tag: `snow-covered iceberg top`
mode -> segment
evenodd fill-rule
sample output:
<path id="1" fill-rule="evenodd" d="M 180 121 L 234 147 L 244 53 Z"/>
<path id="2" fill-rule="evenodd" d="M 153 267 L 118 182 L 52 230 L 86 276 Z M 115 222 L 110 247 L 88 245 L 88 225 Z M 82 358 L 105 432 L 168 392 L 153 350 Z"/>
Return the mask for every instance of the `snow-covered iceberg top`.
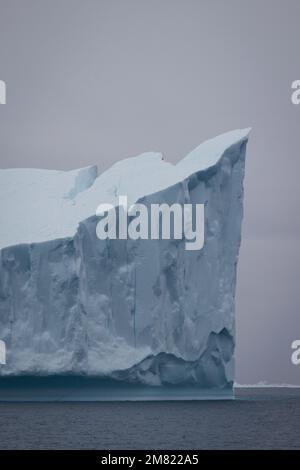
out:
<path id="1" fill-rule="evenodd" d="M 74 236 L 80 222 L 94 215 L 99 204 L 103 203 L 118 204 L 118 195 L 127 195 L 129 204 L 133 204 L 143 196 L 152 194 L 165 189 L 185 179 L 194 173 L 205 171 L 217 165 L 225 151 L 234 145 L 247 139 L 250 129 L 243 129 L 226 133 L 203 143 L 175 165 L 165 161 L 161 154 L 153 152 L 144 153 L 136 157 L 125 159 L 113 165 L 110 169 L 99 175 L 95 166 L 69 171 L 60 171 L 37 169 L 0 169 L 0 249 L 9 246 L 26 243 L 34 243 Z"/>

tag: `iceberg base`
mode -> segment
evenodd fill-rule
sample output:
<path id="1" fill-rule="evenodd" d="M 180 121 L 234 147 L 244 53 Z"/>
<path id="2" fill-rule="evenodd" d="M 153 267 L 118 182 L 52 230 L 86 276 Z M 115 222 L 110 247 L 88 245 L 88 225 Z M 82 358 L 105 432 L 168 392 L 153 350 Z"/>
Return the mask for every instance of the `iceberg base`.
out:
<path id="1" fill-rule="evenodd" d="M 229 386 L 225 388 L 202 388 L 195 386 L 148 386 L 129 384 L 123 384 L 118 381 L 104 378 L 93 378 L 70 376 L 34 377 L 22 376 L 24 377 L 12 377 L 0 379 L 0 402 L 24 402 L 89 401 L 163 401 L 181 400 L 183 401 L 196 400 L 225 400 L 234 398 L 233 386 Z"/>

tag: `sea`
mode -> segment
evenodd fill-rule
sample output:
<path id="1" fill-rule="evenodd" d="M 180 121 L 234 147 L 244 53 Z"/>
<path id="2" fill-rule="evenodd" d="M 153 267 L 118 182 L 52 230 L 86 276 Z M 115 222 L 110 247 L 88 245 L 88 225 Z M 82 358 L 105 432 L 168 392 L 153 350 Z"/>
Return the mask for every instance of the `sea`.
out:
<path id="1" fill-rule="evenodd" d="M 235 388 L 235 400 L 139 401 L 85 401 L 0 402 L 0 449 L 93 449 L 112 450 L 116 449 L 129 450 L 144 449 L 148 450 L 213 449 L 300 449 L 300 388 L 259 388 Z"/>

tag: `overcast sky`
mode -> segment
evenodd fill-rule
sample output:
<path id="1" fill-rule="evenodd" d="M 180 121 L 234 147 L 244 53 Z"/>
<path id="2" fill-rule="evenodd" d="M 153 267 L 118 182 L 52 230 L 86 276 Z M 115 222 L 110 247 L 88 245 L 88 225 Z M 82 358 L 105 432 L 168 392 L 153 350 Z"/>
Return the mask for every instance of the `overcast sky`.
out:
<path id="1" fill-rule="evenodd" d="M 292 366 L 290 343 L 300 337 L 299 293 L 300 257 L 299 176 L 300 172 L 299 141 L 300 108 L 291 104 L 291 83 L 299 78 L 300 0 L 4 0 L 0 0 L 0 78 L 7 83 L 7 104 L 0 106 L 0 167 L 29 167 L 69 169 L 97 163 L 100 172 L 119 159 L 153 150 L 162 152 L 167 161 L 176 162 L 205 139 L 235 128 L 252 127 L 247 157 L 245 189 L 245 215 L 238 281 L 237 322 L 237 381 L 247 383 L 260 381 L 300 383 L 300 367 Z"/>

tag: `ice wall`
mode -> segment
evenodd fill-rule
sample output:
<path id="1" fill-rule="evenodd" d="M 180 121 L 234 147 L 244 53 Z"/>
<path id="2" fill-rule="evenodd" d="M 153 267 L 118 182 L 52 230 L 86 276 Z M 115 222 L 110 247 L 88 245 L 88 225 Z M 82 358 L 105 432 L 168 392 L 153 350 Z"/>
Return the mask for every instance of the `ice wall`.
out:
<path id="1" fill-rule="evenodd" d="M 94 167 L 74 172 L 59 172 L 56 176 L 44 170 L 1 170 L 0 181 L 5 181 L 0 208 L 1 224 L 7 224 L 0 238 L 0 338 L 5 341 L 7 350 L 7 365 L 0 367 L 0 376 L 72 374 L 114 378 L 118 381 L 155 386 L 185 385 L 205 389 L 217 389 L 221 394 L 232 387 L 234 376 L 234 303 L 236 280 L 236 268 L 241 238 L 241 225 L 243 213 L 243 184 L 246 142 L 249 130 L 230 132 L 203 144 L 176 165 L 165 163 L 159 154 L 147 154 L 120 162 L 98 177 Z M 185 251 L 185 240 L 99 240 L 96 235 L 97 218 L 94 214 L 99 202 L 117 203 L 117 195 L 128 195 L 129 202 L 158 203 L 205 203 L 205 243 L 202 251 Z M 42 208 L 43 202 L 50 200 L 58 221 L 41 210 L 35 211 L 32 194 L 35 183 Z M 14 208 L 23 207 L 22 217 L 26 224 L 25 232 L 15 230 Z"/>

